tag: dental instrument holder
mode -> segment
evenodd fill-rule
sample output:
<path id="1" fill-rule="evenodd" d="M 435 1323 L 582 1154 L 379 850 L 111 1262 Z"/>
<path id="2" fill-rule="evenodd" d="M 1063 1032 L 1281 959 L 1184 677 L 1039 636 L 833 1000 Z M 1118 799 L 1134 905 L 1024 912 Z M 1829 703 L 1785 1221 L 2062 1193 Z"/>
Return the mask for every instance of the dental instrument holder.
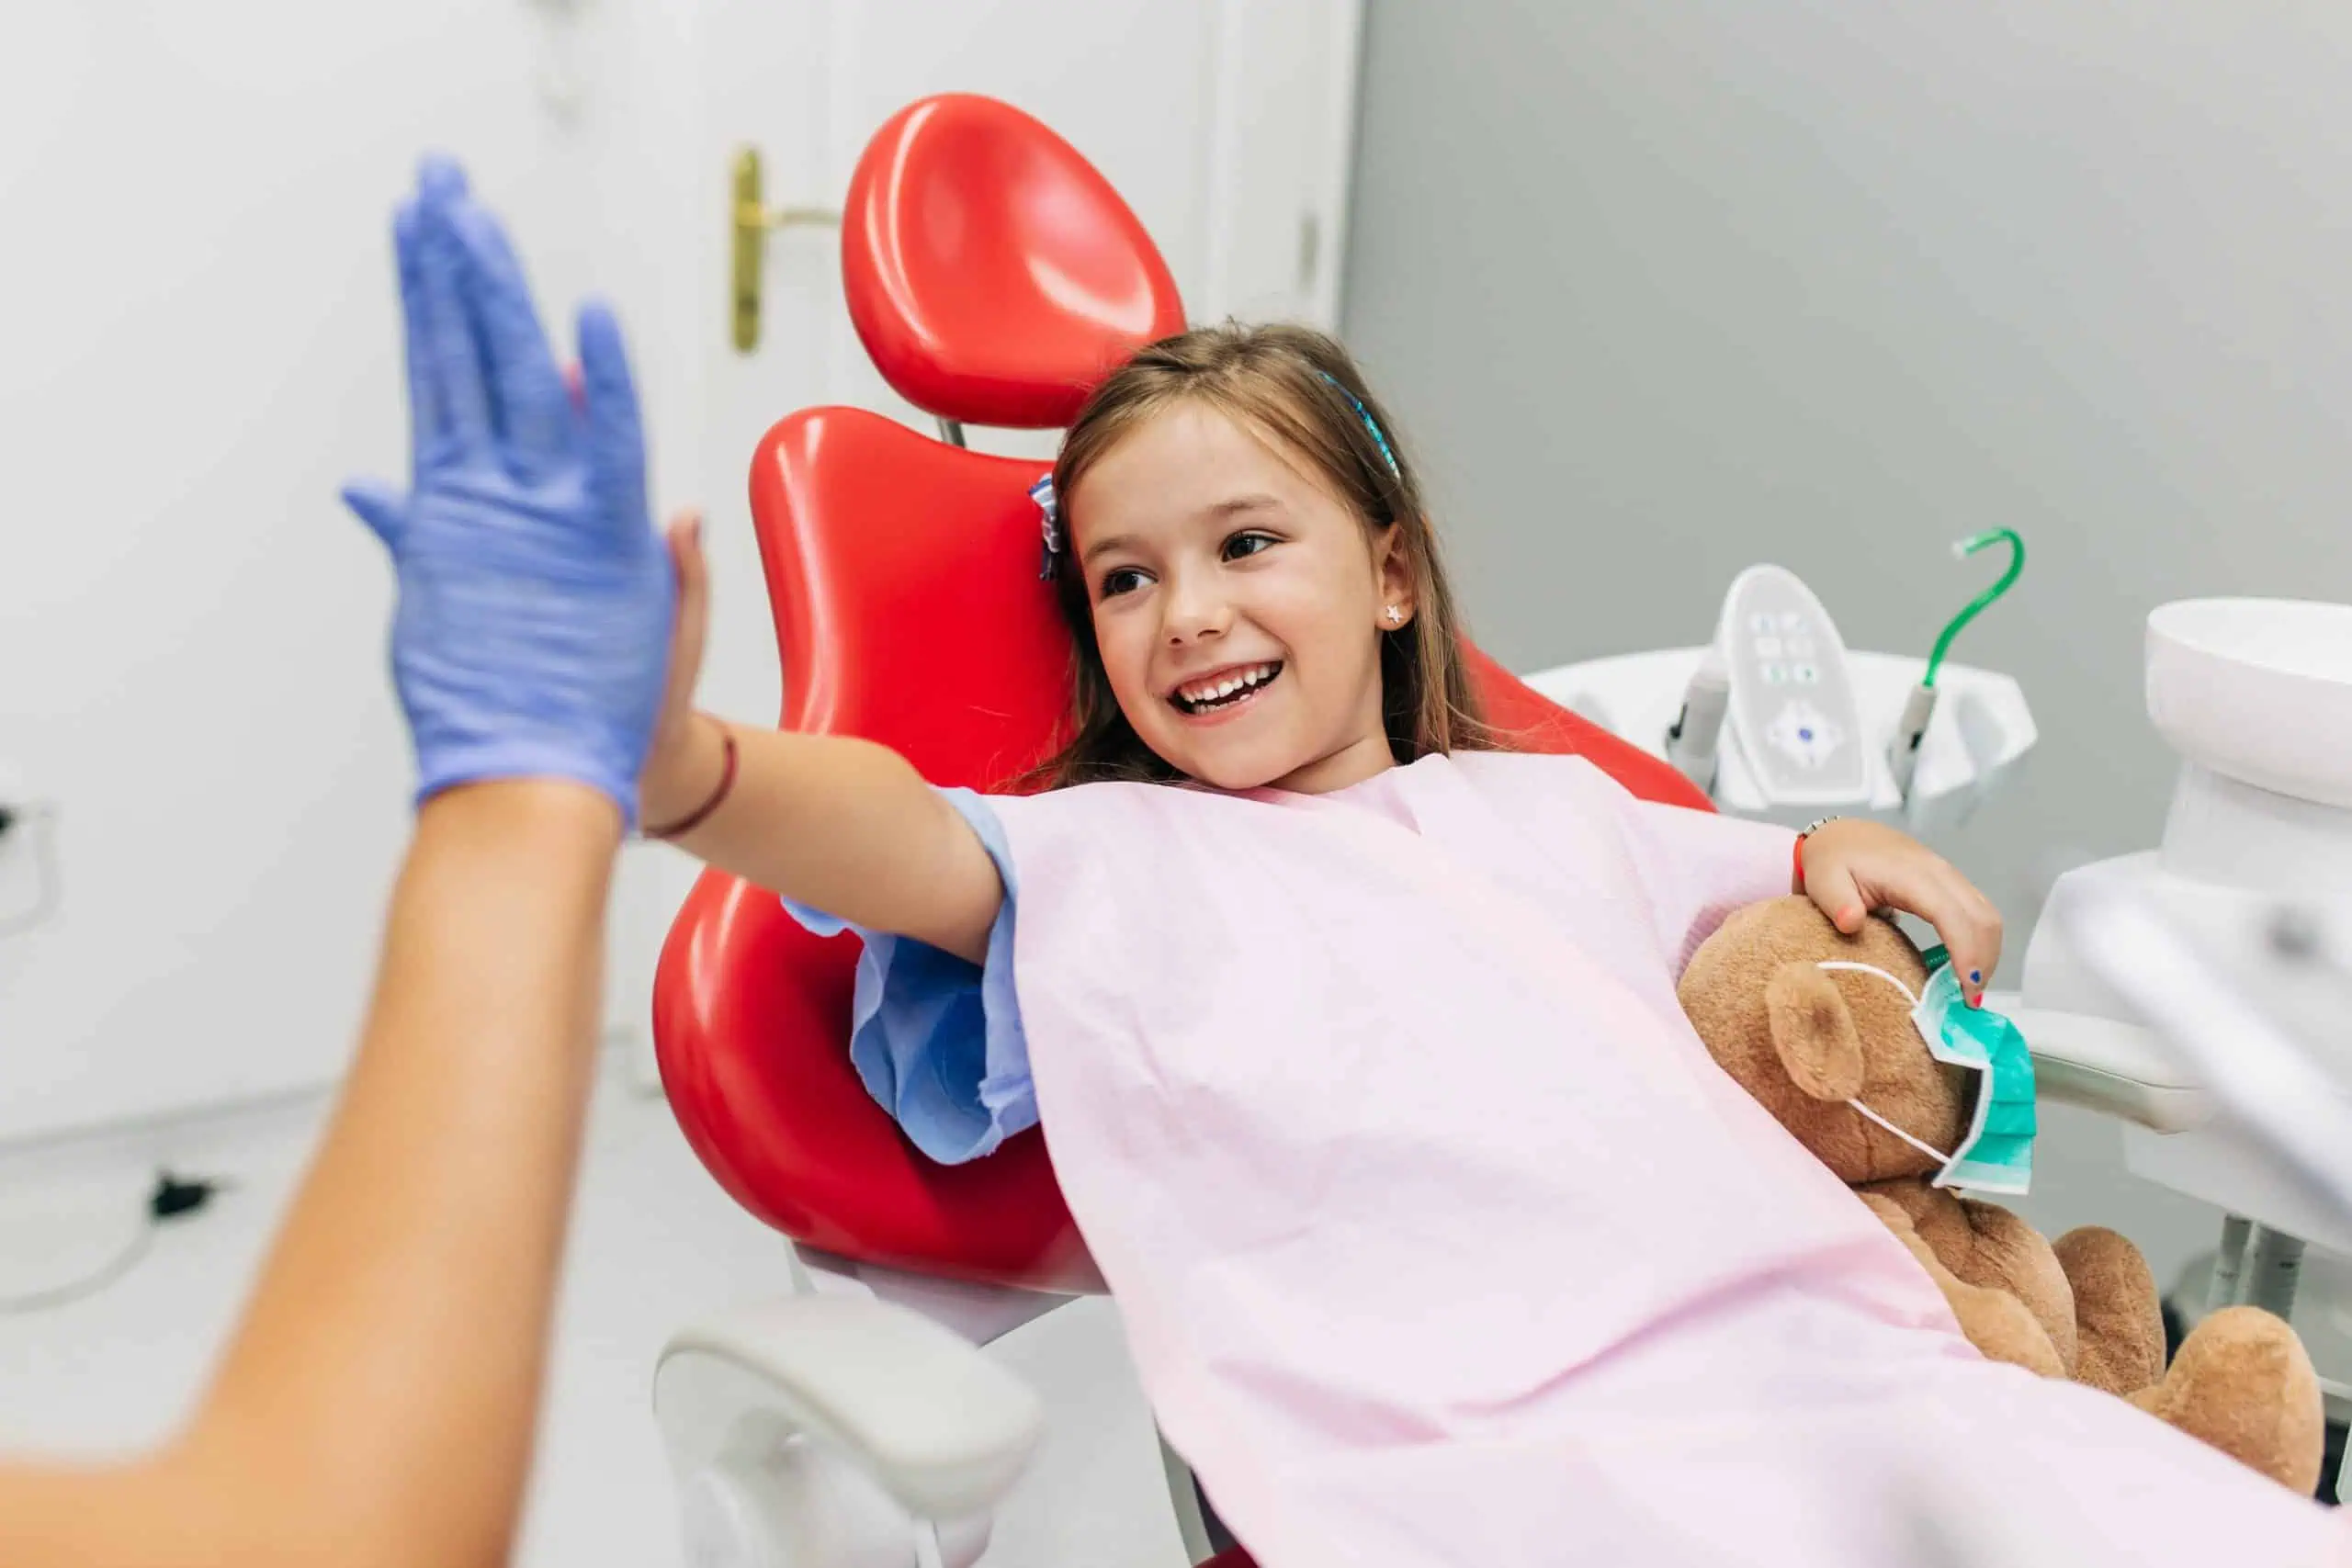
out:
<path id="1" fill-rule="evenodd" d="M 1682 707 L 1667 733 L 1665 757 L 1700 789 L 1712 794 L 1717 774 L 1720 739 L 1728 715 L 1731 697 L 1731 672 L 1718 649 L 1709 648 L 1685 691 Z"/>
<path id="2" fill-rule="evenodd" d="M 1678 766 L 1727 814 L 1801 827 L 1825 815 L 1873 818 L 1926 836 L 1958 827 L 2035 745 L 2039 734 L 2020 688 L 2007 675 L 1947 662 L 1939 669 L 1919 746 L 1901 745 L 1912 763 L 1908 790 L 1889 758 L 1906 724 L 1917 724 L 1928 660 L 1847 649 L 1822 604 L 1792 572 L 1764 564 L 1743 572 L 1727 593 L 1712 644 L 1615 656 L 1562 666 L 1526 677 L 1535 690 Z"/>

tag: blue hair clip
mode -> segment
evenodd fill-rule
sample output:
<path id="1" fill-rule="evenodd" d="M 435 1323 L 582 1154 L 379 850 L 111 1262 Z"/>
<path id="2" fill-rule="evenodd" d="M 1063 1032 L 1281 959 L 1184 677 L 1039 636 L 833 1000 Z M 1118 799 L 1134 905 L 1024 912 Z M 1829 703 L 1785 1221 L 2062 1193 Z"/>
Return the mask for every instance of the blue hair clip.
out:
<path id="1" fill-rule="evenodd" d="M 1057 558 L 1064 547 L 1053 478 L 1049 471 L 1032 487 L 1029 493 L 1040 510 L 1043 542 L 1042 546 L 1040 581 L 1050 581 L 1054 577 Z"/>
<path id="2" fill-rule="evenodd" d="M 1401 470 L 1392 449 L 1379 425 L 1361 400 L 1335 378 L 1325 372 L 1317 371 L 1319 377 L 1341 393 L 1351 404 L 1375 442 L 1393 476 L 1401 479 Z"/>

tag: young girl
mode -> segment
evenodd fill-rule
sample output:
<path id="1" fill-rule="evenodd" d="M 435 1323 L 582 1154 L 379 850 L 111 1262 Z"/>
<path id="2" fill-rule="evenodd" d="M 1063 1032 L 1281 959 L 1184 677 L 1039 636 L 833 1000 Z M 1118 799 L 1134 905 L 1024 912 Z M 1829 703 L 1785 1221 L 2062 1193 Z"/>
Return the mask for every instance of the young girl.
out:
<path id="1" fill-rule="evenodd" d="M 1674 998 L 1682 960 L 1731 908 L 1801 889 L 1852 933 L 1874 908 L 1912 910 L 1939 929 L 1975 1003 L 1999 958 L 1998 918 L 1958 872 L 1897 831 L 1840 820 L 1804 835 L 1636 800 L 1584 760 L 1501 752 L 1479 722 L 1429 519 L 1395 428 L 1338 345 L 1306 330 L 1214 328 L 1153 344 L 1101 385 L 1069 434 L 1044 497 L 1053 582 L 1079 650 L 1069 740 L 1032 794 L 935 791 L 898 756 L 857 740 L 731 728 L 690 710 L 706 583 L 691 533 L 677 536 L 682 611 L 669 699 L 641 784 L 645 820 L 696 854 L 867 935 L 854 1054 L 868 1086 L 934 1158 L 976 1158 L 1043 1115 L 1065 1194 L 1121 1307 L 1157 1416 L 1237 1533 L 1266 1564 L 1897 1561 L 1923 1508 L 1968 1516 L 1965 1492 L 2075 1562 L 2245 1549 L 2250 1530 L 2282 1562 L 2318 1540 L 2316 1511 L 2117 1401 L 1982 1361 L 1905 1249 L 1708 1060 Z"/>

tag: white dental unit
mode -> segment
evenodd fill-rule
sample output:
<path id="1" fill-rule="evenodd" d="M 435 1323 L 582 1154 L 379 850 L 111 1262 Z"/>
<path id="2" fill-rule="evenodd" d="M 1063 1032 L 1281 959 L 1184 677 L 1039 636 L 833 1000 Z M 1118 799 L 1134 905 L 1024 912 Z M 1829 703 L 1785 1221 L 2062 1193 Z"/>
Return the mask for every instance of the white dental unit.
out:
<path id="1" fill-rule="evenodd" d="M 2305 1239 L 2352 1255 L 2352 1190 L 2336 1192 L 2283 1156 L 2296 1117 L 2321 1117 L 2352 1153 L 2352 1045 L 2343 1023 L 2352 1013 L 2352 606 L 2308 602 L 2216 599 L 2165 604 L 2149 616 L 2146 637 L 2146 705 L 2153 724 L 2183 760 L 2162 842 L 2155 850 L 2082 866 L 2058 880 L 2027 956 L 2019 1025 L 2039 1048 L 2046 1036 L 2118 1089 L 2135 1089 L 2143 1102 L 2125 1132 L 2126 1162 L 2135 1174 L 2222 1207 L 2229 1214 L 2208 1308 L 2246 1301 L 2285 1315 L 2291 1309 Z M 2196 993 L 2175 995 L 2174 974 L 2187 959 L 2206 966 L 2242 999 L 2233 1012 Z M 2272 1067 L 2263 1047 L 2277 1031 L 2302 1043 L 2308 1071 Z M 2147 941 L 2182 955 L 2170 964 L 2115 939 L 2114 928 L 2138 916 Z"/>

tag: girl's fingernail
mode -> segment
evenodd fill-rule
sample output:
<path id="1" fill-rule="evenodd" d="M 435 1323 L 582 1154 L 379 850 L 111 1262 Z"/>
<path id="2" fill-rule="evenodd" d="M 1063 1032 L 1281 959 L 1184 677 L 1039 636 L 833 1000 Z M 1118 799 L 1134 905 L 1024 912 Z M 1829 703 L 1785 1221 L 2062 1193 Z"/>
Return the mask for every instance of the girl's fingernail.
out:
<path id="1" fill-rule="evenodd" d="M 1969 978 L 1972 984 L 1981 984 L 1982 976 L 1980 971 L 1971 970 Z"/>
<path id="2" fill-rule="evenodd" d="M 1972 994 L 1968 999 L 1968 1006 L 1973 1010 L 1981 1009 L 1983 1004 L 1982 992 Z"/>

